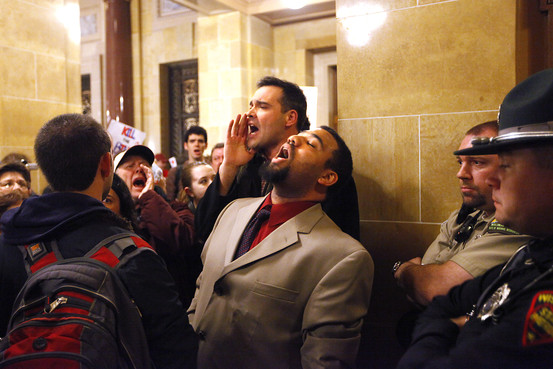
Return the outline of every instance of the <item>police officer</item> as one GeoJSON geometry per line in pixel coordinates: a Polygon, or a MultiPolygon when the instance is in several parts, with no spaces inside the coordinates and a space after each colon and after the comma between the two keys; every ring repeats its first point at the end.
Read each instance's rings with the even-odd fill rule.
{"type": "MultiPolygon", "coordinates": [[[[490,174],[494,173],[498,165],[498,155],[457,155],[457,160],[460,166],[458,176],[463,203],[461,208],[453,212],[447,221],[442,224],[439,235],[427,250],[422,259],[418,257],[403,263],[395,263],[394,277],[399,285],[404,289],[409,299],[425,307],[435,296],[446,294],[452,287],[482,274],[494,266],[506,262],[512,253],[529,241],[530,237],[522,235],[503,226],[495,220],[495,210],[490,187],[486,182],[490,174]]],[[[471,139],[480,136],[491,138],[497,136],[498,130],[497,120],[476,125],[467,131],[459,149],[472,148],[471,139]]]]}
{"type": "Polygon", "coordinates": [[[480,155],[497,153],[499,157],[499,168],[487,181],[492,188],[497,221],[516,231],[538,237],[515,253],[505,265],[498,266],[481,276],[452,289],[447,296],[436,297],[422,315],[414,332],[412,344],[399,363],[399,368],[550,368],[553,351],[553,68],[533,75],[515,87],[505,98],[500,108],[498,137],[473,140],[473,147],[458,151],[455,155],[480,155]]]}

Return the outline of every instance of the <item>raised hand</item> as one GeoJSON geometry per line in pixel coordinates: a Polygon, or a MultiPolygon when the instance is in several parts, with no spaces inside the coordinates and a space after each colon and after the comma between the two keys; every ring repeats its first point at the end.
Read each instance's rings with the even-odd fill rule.
{"type": "Polygon", "coordinates": [[[224,148],[224,159],[219,169],[220,187],[219,193],[223,196],[227,194],[238,172],[239,168],[247,163],[253,158],[255,151],[247,148],[248,125],[247,122],[248,119],[247,114],[238,114],[235,120],[231,120],[228,126],[226,140],[224,148]]]}
{"type": "Polygon", "coordinates": [[[140,168],[144,173],[146,178],[146,182],[144,187],[138,197],[139,198],[146,192],[149,190],[153,190],[154,188],[154,176],[153,171],[149,166],[142,164],[140,164],[140,168]]]}

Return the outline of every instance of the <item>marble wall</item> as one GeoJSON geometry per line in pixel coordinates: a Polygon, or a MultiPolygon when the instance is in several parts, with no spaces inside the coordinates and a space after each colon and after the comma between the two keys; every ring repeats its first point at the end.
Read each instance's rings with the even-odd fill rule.
{"type": "MultiPolygon", "coordinates": [[[[2,33],[0,40],[0,158],[11,152],[23,153],[34,161],[33,145],[36,134],[41,126],[52,117],[64,113],[81,111],[79,29],[64,21],[71,20],[78,21],[78,2],[71,0],[36,0],[32,1],[12,0],[1,0],[0,22],[2,33]]],[[[41,192],[47,183],[39,171],[32,171],[32,187],[35,192],[41,192]]]]}
{"type": "MultiPolygon", "coordinates": [[[[198,18],[198,53],[200,93],[200,122],[208,131],[209,137],[216,137],[218,141],[224,141],[228,122],[238,114],[245,111],[255,90],[256,82],[265,75],[272,75],[292,81],[298,84],[311,86],[314,82],[313,63],[313,55],[321,50],[336,49],[336,19],[330,18],[279,26],[273,26],[257,18],[237,12],[198,18]]],[[[210,145],[218,142],[210,138],[210,145]]]]}
{"type": "Polygon", "coordinates": [[[161,152],[163,147],[168,155],[169,139],[168,122],[163,115],[161,93],[163,81],[160,75],[161,65],[197,58],[196,31],[196,13],[189,11],[172,15],[162,16],[159,11],[157,1],[131,1],[131,13],[133,60],[133,82],[135,127],[147,133],[145,144],[151,148],[155,153],[161,152]]]}
{"type": "Polygon", "coordinates": [[[200,124],[205,127],[208,133],[211,146],[224,139],[229,121],[247,109],[256,81],[261,77],[272,72],[273,64],[273,49],[272,30],[269,24],[257,18],[249,16],[239,12],[232,12],[219,15],[200,17],[198,21],[198,47],[200,124]]]}
{"type": "Polygon", "coordinates": [[[292,81],[301,86],[314,86],[313,55],[319,51],[323,50],[336,49],[336,19],[332,18],[321,19],[274,27],[273,33],[274,53],[274,75],[287,80],[292,81]]]}
{"type": "Polygon", "coordinates": [[[401,350],[394,337],[395,322],[410,307],[394,281],[390,270],[394,261],[420,256],[439,231],[439,225],[461,203],[456,174],[458,165],[452,153],[458,146],[466,130],[476,124],[496,117],[498,107],[504,96],[516,83],[515,47],[516,0],[337,0],[337,31],[339,131],[352,149],[361,215],[362,241],[374,258],[376,268],[371,311],[368,317],[368,346],[363,347],[365,358],[378,368],[393,367],[401,350]]]}

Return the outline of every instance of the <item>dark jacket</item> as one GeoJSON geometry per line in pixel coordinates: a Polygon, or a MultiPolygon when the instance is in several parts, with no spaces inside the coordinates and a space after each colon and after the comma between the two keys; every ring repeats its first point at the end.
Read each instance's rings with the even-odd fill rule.
{"type": "MultiPolygon", "coordinates": [[[[100,202],[88,196],[74,193],[53,193],[26,200],[21,207],[5,212],[0,221],[3,233],[0,239],[0,291],[2,298],[0,319],[2,331],[4,333],[13,302],[26,277],[22,255],[14,245],[21,245],[35,242],[56,240],[64,258],[78,257],[82,256],[101,240],[111,235],[129,231],[124,228],[125,223],[100,202]]],[[[194,368],[197,348],[197,342],[177,293],[174,283],[161,258],[153,252],[143,252],[132,258],[118,269],[117,273],[140,309],[152,359],[158,369],[167,368],[194,368]]]]}
{"type": "Polygon", "coordinates": [[[493,268],[483,275],[452,289],[447,295],[435,298],[421,316],[415,329],[412,345],[400,361],[398,368],[441,368],[552,368],[551,359],[553,352],[553,241],[539,241],[530,244],[515,255],[510,263],[493,268]],[[493,300],[500,304],[489,319],[482,320],[479,316],[493,300]],[[449,319],[462,316],[474,310],[474,313],[461,329],[449,319]],[[506,300],[500,303],[499,294],[493,294],[501,287],[506,285],[510,290],[506,300]]]}
{"type": "MultiPolygon", "coordinates": [[[[262,189],[262,181],[259,171],[265,160],[260,154],[256,154],[247,164],[241,167],[227,195],[222,197],[219,193],[220,185],[219,173],[207,189],[195,212],[195,228],[198,239],[205,242],[212,230],[219,213],[232,201],[239,198],[264,196],[272,190],[272,185],[266,184],[262,189]]],[[[359,212],[356,186],[352,177],[337,191],[329,191],[325,200],[321,205],[326,214],[346,233],[358,240],[360,239],[359,212]]]]}
{"type": "Polygon", "coordinates": [[[195,243],[194,222],[194,215],[188,208],[186,204],[174,201],[170,204],[160,195],[154,191],[147,191],[137,201],[137,211],[139,218],[139,233],[158,253],[166,263],[168,271],[175,280],[181,301],[185,309],[189,306],[195,291],[195,282],[201,269],[200,251],[195,243]]]}

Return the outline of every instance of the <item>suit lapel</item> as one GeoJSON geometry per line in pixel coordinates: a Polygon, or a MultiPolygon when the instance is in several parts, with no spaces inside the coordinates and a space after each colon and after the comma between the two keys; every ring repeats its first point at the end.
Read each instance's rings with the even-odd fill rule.
{"type": "MultiPolygon", "coordinates": [[[[237,224],[233,230],[228,244],[224,267],[219,278],[247,264],[252,263],[269,256],[282,250],[299,241],[298,233],[309,233],[314,226],[323,215],[320,203],[310,208],[290,219],[275,230],[254,248],[236,260],[232,261],[240,236],[245,228],[247,223],[261,203],[256,203],[253,207],[253,212],[250,206],[244,208],[245,216],[249,215],[246,222],[239,229],[237,224]],[[234,234],[238,232],[238,237],[234,234]]],[[[239,217],[242,212],[237,213],[239,217]]]]}
{"type": "Polygon", "coordinates": [[[224,265],[226,265],[232,262],[235,253],[242,234],[247,225],[251,219],[254,215],[256,211],[265,199],[266,198],[262,198],[258,201],[256,201],[240,209],[236,214],[235,222],[231,229],[226,247],[224,265]]]}

